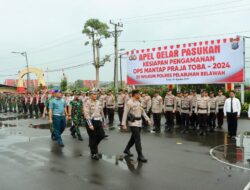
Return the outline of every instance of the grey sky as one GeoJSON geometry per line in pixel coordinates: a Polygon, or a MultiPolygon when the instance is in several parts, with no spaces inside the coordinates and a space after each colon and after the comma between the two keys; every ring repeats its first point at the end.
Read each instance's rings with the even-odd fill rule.
{"type": "MultiPolygon", "coordinates": [[[[92,0],[90,1],[84,0],[0,0],[1,4],[0,9],[0,15],[1,31],[0,40],[1,44],[0,49],[0,81],[3,82],[5,78],[15,78],[4,76],[10,74],[16,74],[21,68],[25,66],[25,58],[19,55],[11,54],[12,51],[27,51],[29,59],[30,66],[35,66],[47,70],[45,68],[54,69],[81,64],[92,60],[91,46],[84,46],[84,42],[88,39],[81,32],[85,21],[90,18],[96,18],[108,23],[110,18],[124,23],[123,31],[119,40],[119,48],[124,48],[128,50],[135,48],[157,47],[166,44],[185,42],[191,42],[214,38],[221,38],[221,36],[198,38],[193,39],[188,37],[204,36],[218,34],[225,34],[246,31],[238,34],[243,35],[250,36],[250,26],[249,22],[250,14],[250,0],[240,0],[236,1],[230,0],[159,0],[92,0]],[[168,39],[183,38],[189,39],[173,40],[168,39]]],[[[78,79],[95,79],[95,74],[94,67],[90,65],[75,69],[64,71],[70,81],[74,81],[78,79]]],[[[113,80],[113,60],[101,69],[101,80],[113,80]]],[[[104,46],[101,50],[101,55],[113,53],[113,38],[103,41],[104,46]]],[[[49,81],[58,82],[62,76],[62,71],[49,73],[48,77],[49,81]]],[[[250,38],[245,45],[250,48],[250,38]]],[[[247,57],[250,57],[249,50],[247,47],[247,57]]],[[[111,25],[109,30],[114,30],[111,25]]],[[[127,72],[124,70],[123,77],[127,72]]],[[[227,36],[236,36],[234,35],[224,35],[227,36]]],[[[125,62],[123,67],[126,68],[125,62]]]]}

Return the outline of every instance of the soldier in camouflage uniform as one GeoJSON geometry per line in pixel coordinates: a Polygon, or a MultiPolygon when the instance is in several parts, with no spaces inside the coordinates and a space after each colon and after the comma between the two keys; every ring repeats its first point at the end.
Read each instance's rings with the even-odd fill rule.
{"type": "Polygon", "coordinates": [[[12,100],[13,112],[16,113],[17,111],[17,97],[18,95],[17,94],[13,94],[12,96],[12,100]]]}
{"type": "Polygon", "coordinates": [[[13,99],[13,95],[11,94],[7,94],[7,103],[9,110],[9,112],[13,112],[13,101],[14,103],[13,99]]]}
{"type": "Polygon", "coordinates": [[[4,102],[3,98],[3,94],[1,92],[0,94],[0,112],[3,112],[3,102],[4,102]]]}
{"type": "Polygon", "coordinates": [[[6,114],[8,110],[8,103],[7,105],[8,101],[8,95],[7,94],[3,94],[3,110],[6,114]]]}
{"type": "Polygon", "coordinates": [[[77,92],[74,97],[74,100],[70,102],[69,107],[69,114],[72,120],[72,125],[70,129],[72,137],[75,139],[77,134],[78,140],[82,141],[83,140],[81,135],[79,127],[82,125],[83,117],[83,103],[81,99],[79,98],[80,94],[81,93],[77,92]]]}

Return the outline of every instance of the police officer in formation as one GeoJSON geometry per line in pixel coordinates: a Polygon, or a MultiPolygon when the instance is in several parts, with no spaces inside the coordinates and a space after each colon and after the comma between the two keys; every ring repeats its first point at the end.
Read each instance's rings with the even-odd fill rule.
{"type": "Polygon", "coordinates": [[[188,92],[186,91],[183,92],[183,96],[180,100],[180,106],[181,122],[181,133],[188,133],[189,131],[189,126],[190,118],[192,114],[192,100],[188,96],[188,92]]]}
{"type": "Polygon", "coordinates": [[[176,108],[176,99],[174,95],[172,94],[172,90],[168,90],[168,91],[164,99],[164,103],[163,107],[164,113],[166,119],[166,123],[165,130],[167,132],[173,132],[174,124],[174,115],[176,108]]]}

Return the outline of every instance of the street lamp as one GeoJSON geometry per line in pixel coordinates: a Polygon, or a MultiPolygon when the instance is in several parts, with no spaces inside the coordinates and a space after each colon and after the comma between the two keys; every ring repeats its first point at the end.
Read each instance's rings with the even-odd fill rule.
{"type": "Polygon", "coordinates": [[[28,61],[27,52],[13,52],[11,53],[18,54],[19,54],[25,57],[26,61],[27,75],[27,91],[31,90],[30,89],[29,87],[31,86],[29,86],[30,78],[29,68],[28,61]]]}

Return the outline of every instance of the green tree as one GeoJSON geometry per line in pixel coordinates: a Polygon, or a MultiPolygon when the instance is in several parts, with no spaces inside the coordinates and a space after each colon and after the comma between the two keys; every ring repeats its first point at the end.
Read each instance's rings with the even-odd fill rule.
{"type": "MultiPolygon", "coordinates": [[[[96,70],[96,87],[99,88],[99,70],[102,65],[103,67],[106,62],[110,62],[110,56],[105,56],[105,58],[101,60],[100,59],[100,49],[102,46],[101,39],[105,38],[106,39],[110,37],[111,36],[109,31],[109,28],[107,24],[102,22],[97,19],[91,19],[87,20],[82,31],[82,33],[91,39],[92,46],[93,52],[93,64],[96,70]]],[[[91,42],[88,41],[84,43],[87,45],[91,42]]]]}
{"type": "Polygon", "coordinates": [[[65,92],[67,89],[67,81],[64,77],[61,81],[60,85],[61,91],[65,92]]]}

